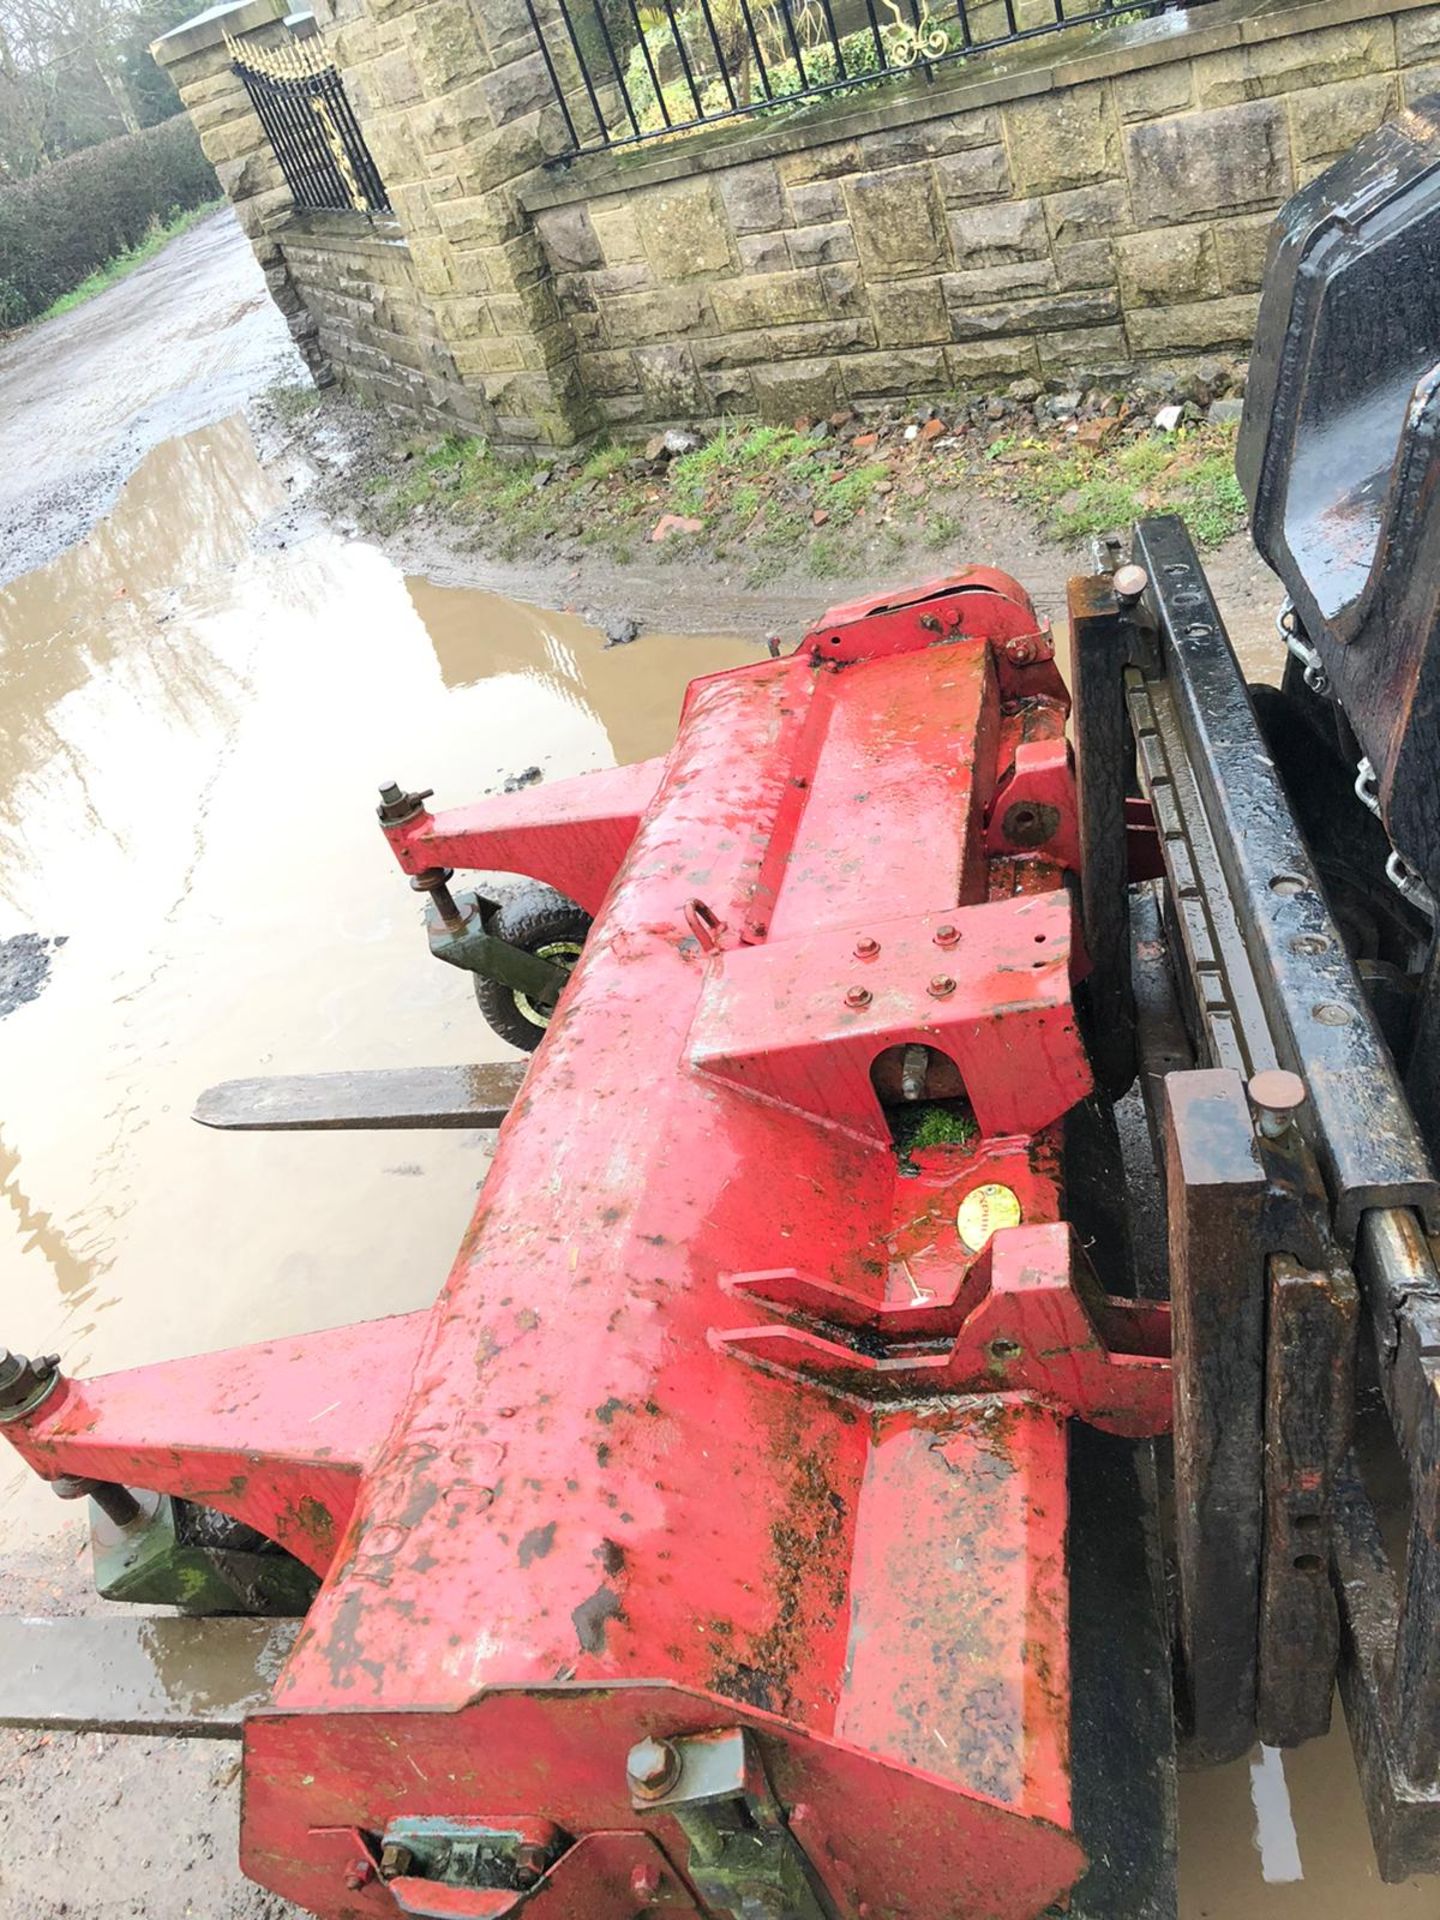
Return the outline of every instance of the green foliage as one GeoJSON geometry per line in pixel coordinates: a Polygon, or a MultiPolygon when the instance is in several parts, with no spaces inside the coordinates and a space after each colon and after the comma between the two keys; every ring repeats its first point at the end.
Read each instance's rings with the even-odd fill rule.
{"type": "Polygon", "coordinates": [[[153,257],[174,239],[223,204],[216,199],[186,213],[178,214],[164,224],[155,224],[139,245],[118,256],[89,276],[75,288],[55,301],[39,318],[48,319],[72,310],[99,294],[153,257]]]}
{"type": "Polygon", "coordinates": [[[0,326],[14,327],[46,311],[108,264],[134,252],[160,226],[219,197],[218,181],[187,118],[182,116],[150,129],[91,147],[16,185],[0,189],[0,326]]]}
{"type": "MultiPolygon", "coordinates": [[[[1186,519],[1199,546],[1214,547],[1244,526],[1247,506],[1233,471],[1233,431],[1208,425],[1139,439],[1119,447],[1073,452],[1062,458],[1040,441],[1007,441],[1001,451],[1020,451],[1024,463],[1009,469],[1015,495],[1040,516],[1048,535],[1070,541],[1119,529],[1146,513],[1177,513],[1186,519]]],[[[995,457],[997,442],[987,451],[995,457]]]]}
{"type": "Polygon", "coordinates": [[[1233,432],[1202,423],[1173,434],[1124,438],[1119,425],[1099,448],[1038,430],[993,441],[952,439],[942,452],[910,450],[896,429],[886,431],[886,458],[788,426],[731,422],[688,454],[629,473],[631,449],[602,445],[574,464],[559,463],[539,488],[535,463],[500,460],[478,439],[439,440],[380,479],[370,513],[383,531],[416,513],[436,510],[469,526],[472,545],[505,559],[590,552],[624,566],[643,550],[647,566],[681,565],[699,559],[723,564],[753,589],[802,570],[820,578],[915,567],[915,545],[950,550],[956,562],[971,557],[964,546],[975,494],[1000,494],[1026,508],[1050,536],[1067,540],[1124,526],[1144,513],[1181,512],[1201,545],[1214,546],[1244,525],[1244,502],[1233,476],[1233,432]],[[697,534],[651,543],[657,520],[673,512],[701,520],[697,534]]]}
{"type": "Polygon", "coordinates": [[[318,408],[321,399],[319,391],[312,385],[279,385],[269,390],[266,397],[279,419],[288,422],[294,422],[318,408]]]}
{"type": "Polygon", "coordinates": [[[832,521],[843,521],[851,519],[867,505],[879,483],[889,478],[889,467],[880,463],[872,463],[855,469],[830,486],[823,496],[823,505],[829,511],[832,521]]]}
{"type": "Polygon", "coordinates": [[[1200,546],[1215,546],[1245,525],[1248,510],[1245,498],[1233,469],[1233,457],[1228,451],[1209,456],[1196,464],[1176,491],[1177,509],[1187,520],[1200,546]]]}
{"type": "Polygon", "coordinates": [[[968,1102],[958,1099],[946,1101],[921,1101],[891,1109],[889,1114],[892,1136],[899,1153],[903,1158],[926,1148],[944,1145],[965,1145],[977,1137],[978,1127],[968,1102]]]}
{"type": "MultiPolygon", "coordinates": [[[[716,32],[732,84],[728,89],[717,67],[714,43],[698,8],[676,9],[676,26],[689,70],[688,79],[668,20],[662,12],[650,20],[642,42],[634,40],[625,69],[625,84],[643,134],[728,113],[734,104],[747,107],[767,98],[774,104],[758,109],[761,115],[791,110],[799,101],[821,89],[832,89],[836,99],[875,82],[885,70],[903,69],[916,61],[913,30],[887,22],[879,25],[880,45],[869,26],[841,36],[839,57],[827,34],[800,24],[798,61],[780,11],[751,0],[750,12],[760,43],[764,66],[764,83],[737,0],[711,0],[716,32]]],[[[964,44],[958,25],[921,12],[927,57],[952,60],[964,44]]]]}
{"type": "Polygon", "coordinates": [[[623,447],[605,446],[596,450],[582,466],[579,477],[583,482],[597,482],[607,479],[623,467],[629,456],[623,447]]]}

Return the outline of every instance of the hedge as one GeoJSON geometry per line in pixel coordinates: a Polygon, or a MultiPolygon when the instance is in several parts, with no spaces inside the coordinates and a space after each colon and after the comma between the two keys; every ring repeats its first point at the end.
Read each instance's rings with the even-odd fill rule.
{"type": "Polygon", "coordinates": [[[153,225],[219,196],[218,182],[187,116],[181,114],[155,127],[99,144],[54,164],[21,183],[0,189],[0,326],[16,326],[40,313],[102,266],[140,243],[153,225]]]}

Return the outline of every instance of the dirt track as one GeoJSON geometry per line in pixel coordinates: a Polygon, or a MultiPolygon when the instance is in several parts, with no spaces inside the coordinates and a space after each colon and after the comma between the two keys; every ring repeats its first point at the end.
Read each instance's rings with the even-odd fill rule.
{"type": "Polygon", "coordinates": [[[304,379],[304,368],[232,212],[227,209],[204,221],[99,298],[0,343],[0,583],[38,566],[80,539],[110,507],[144,453],[165,440],[231,415],[270,385],[304,379]]]}

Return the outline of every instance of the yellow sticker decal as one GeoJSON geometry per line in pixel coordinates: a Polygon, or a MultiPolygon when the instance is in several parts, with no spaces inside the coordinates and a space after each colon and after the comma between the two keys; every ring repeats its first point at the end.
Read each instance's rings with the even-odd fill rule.
{"type": "Polygon", "coordinates": [[[976,1253],[983,1249],[995,1231],[1017,1225],[1021,1222],[1021,1209],[1017,1195],[1010,1187],[997,1183],[985,1183],[971,1190],[961,1201],[957,1216],[957,1226],[960,1238],[969,1251],[976,1253]]]}

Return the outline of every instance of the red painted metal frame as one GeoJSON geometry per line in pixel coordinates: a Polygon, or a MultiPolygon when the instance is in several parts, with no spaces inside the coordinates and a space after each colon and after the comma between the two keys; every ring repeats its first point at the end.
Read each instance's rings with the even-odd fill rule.
{"type": "Polygon", "coordinates": [[[247,1726],[242,1853],[247,1873],[327,1920],[426,1912],[621,1920],[645,1908],[701,1912],[675,1820],[631,1807],[624,1758],[635,1739],[752,1726],[772,1783],[839,1916],[1029,1920],[1065,1895],[1084,1865],[1069,1823],[1066,1427],[1073,1414],[1126,1433],[1154,1433],[1169,1418],[1166,1315],[1107,1297],[1065,1225],[1059,1120],[1091,1087],[1069,994],[1084,961],[1064,880],[1075,853],[1063,692],[1049,636],[1013,580],[981,570],[826,615],[794,654],[695,682],[666,760],[388,827],[400,866],[525,871],[564,887],[598,918],[510,1118],[452,1273],[431,1313],[61,1388],[5,1433],[44,1475],[88,1474],[201,1499],[276,1536],[325,1576],[270,1709],[247,1726]],[[373,1870],[376,1837],[394,1818],[421,1817],[552,1820],[577,1842],[525,1896],[387,1882],[373,1870]],[[973,1100],[980,1137],[899,1166],[870,1076],[878,1054],[919,1041],[950,1059],[973,1100]],[[954,1224],[965,1196],[987,1182],[1013,1192],[1020,1223],[967,1248],[954,1224]],[[1017,796],[1056,815],[1043,843],[1018,845],[1003,823],[1017,796]]]}

